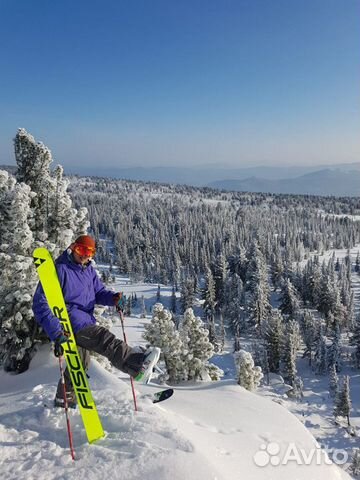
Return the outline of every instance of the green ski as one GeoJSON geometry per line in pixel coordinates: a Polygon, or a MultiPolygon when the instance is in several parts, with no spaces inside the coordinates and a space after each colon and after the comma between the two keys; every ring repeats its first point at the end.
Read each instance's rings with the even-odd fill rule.
{"type": "Polygon", "coordinates": [[[54,262],[51,255],[47,249],[43,248],[37,248],[33,254],[35,266],[49,306],[54,315],[59,319],[65,332],[69,335],[69,340],[63,344],[64,354],[69,371],[87,436],[89,444],[105,436],[101,423],[85,372],[78,352],[69,316],[66,307],[54,262]]]}

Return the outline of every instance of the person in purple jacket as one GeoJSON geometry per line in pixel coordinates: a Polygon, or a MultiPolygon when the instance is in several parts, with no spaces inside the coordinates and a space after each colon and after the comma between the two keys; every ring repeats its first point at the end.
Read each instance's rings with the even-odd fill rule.
{"type": "MultiPolygon", "coordinates": [[[[115,306],[120,309],[124,308],[125,298],[122,292],[115,292],[107,290],[90,262],[96,251],[96,242],[90,235],[81,235],[58,258],[55,262],[57,272],[81,359],[86,370],[89,366],[90,360],[90,350],[106,357],[117,368],[131,376],[136,380],[144,380],[160,358],[160,349],[156,347],[150,347],[145,351],[140,347],[132,348],[123,341],[115,337],[108,329],[96,324],[96,320],[93,314],[95,305],[115,306]]],[[[63,354],[62,344],[68,340],[62,329],[59,319],[55,317],[49,307],[40,282],[36,290],[33,301],[33,310],[36,320],[54,343],[54,353],[57,357],[63,354]]],[[[76,404],[76,399],[68,370],[65,369],[65,378],[68,406],[74,408],[76,404]]],[[[59,379],[56,395],[54,401],[55,406],[64,407],[63,388],[59,379]]]]}

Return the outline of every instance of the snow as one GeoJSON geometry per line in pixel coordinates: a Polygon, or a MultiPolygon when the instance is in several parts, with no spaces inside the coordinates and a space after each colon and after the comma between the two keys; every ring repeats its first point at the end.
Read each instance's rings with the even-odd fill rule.
{"type": "MultiPolygon", "coordinates": [[[[272,375],[270,387],[264,385],[255,393],[249,393],[234,382],[235,368],[231,353],[214,356],[213,361],[227,373],[221,382],[187,384],[176,386],[174,396],[162,404],[152,405],[149,394],[160,389],[156,386],[137,385],[139,411],[134,413],[129,377],[118,371],[108,372],[93,359],[90,371],[90,382],[106,434],[105,438],[92,445],[88,444],[78,410],[70,412],[77,461],[72,461],[69,452],[65,419],[62,412],[44,406],[51,405],[58,378],[58,364],[47,344],[40,348],[28,371],[20,375],[10,375],[0,370],[0,473],[3,480],[93,479],[106,478],[130,480],[145,478],[149,480],[205,479],[224,480],[242,478],[249,480],[271,479],[326,480],[351,478],[343,469],[331,464],[319,446],[325,444],[333,448],[346,448],[357,440],[348,436],[345,428],[339,431],[332,419],[332,401],[327,397],[328,377],[314,377],[307,365],[307,360],[298,360],[298,370],[304,381],[304,402],[292,401],[285,396],[286,387],[279,376],[272,375]]],[[[127,278],[118,279],[113,289],[137,294],[138,299],[144,294],[147,313],[156,301],[157,285],[131,284],[127,278]]],[[[151,320],[149,314],[145,320],[134,314],[126,320],[126,334],[131,345],[146,344],[142,337],[145,324],[151,320]]],[[[354,410],[351,422],[358,427],[359,419],[354,414],[359,411],[359,375],[346,366],[341,374],[350,374],[354,410]]],[[[170,304],[171,288],[161,285],[161,301],[167,308],[170,304]]],[[[121,339],[123,331],[115,315],[112,330],[121,339]]],[[[346,255],[344,250],[335,252],[340,258],[346,255]]],[[[360,247],[356,246],[351,252],[354,257],[360,247]]],[[[332,253],[328,251],[325,258],[329,258],[332,253]]],[[[355,296],[360,289],[356,284],[355,296]]]]}
{"type": "MultiPolygon", "coordinates": [[[[243,478],[250,480],[271,479],[326,480],[351,478],[342,469],[328,462],[313,437],[300,421],[274,399],[246,391],[231,380],[209,383],[186,384],[175,387],[175,395],[165,402],[155,405],[150,402],[149,394],[158,390],[157,386],[137,385],[139,411],[134,413],[130,384],[126,375],[118,371],[107,372],[94,360],[89,371],[91,385],[105,432],[106,437],[92,445],[88,444],[78,410],[71,412],[71,423],[73,431],[76,460],[72,461],[69,453],[65,419],[62,411],[44,407],[44,403],[51,406],[58,378],[58,364],[48,344],[40,348],[28,371],[16,376],[0,371],[0,438],[1,450],[0,463],[1,479],[8,480],[97,479],[101,478],[124,479],[170,480],[196,479],[231,480],[243,478]],[[311,464],[305,465],[299,452],[312,456],[311,464]],[[298,453],[286,461],[291,448],[298,453]]],[[[141,319],[134,315],[126,320],[126,331],[130,345],[141,345],[144,325],[150,318],[141,319]]],[[[148,304],[153,303],[158,288],[140,285],[120,286],[129,292],[144,293],[148,304]]],[[[121,337],[121,327],[117,322],[112,329],[117,336],[121,337]]],[[[170,296],[170,290],[163,288],[162,295],[170,296]]]]}

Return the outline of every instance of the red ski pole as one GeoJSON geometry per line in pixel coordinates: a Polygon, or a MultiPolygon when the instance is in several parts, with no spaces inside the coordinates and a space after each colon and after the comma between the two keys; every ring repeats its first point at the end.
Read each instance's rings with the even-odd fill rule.
{"type": "MultiPolygon", "coordinates": [[[[131,385],[133,398],[134,404],[134,408],[136,412],[138,411],[137,406],[136,395],[135,391],[133,378],[130,375],[130,379],[131,385]]],[[[125,332],[124,324],[124,320],[123,311],[120,309],[118,309],[119,314],[121,322],[123,334],[123,337],[126,344],[127,342],[127,340],[125,332]]]]}
{"type": "Polygon", "coordinates": [[[71,431],[69,415],[68,406],[68,402],[66,392],[66,387],[65,383],[64,372],[62,364],[62,356],[59,356],[59,365],[60,369],[61,381],[63,388],[65,417],[66,417],[67,428],[69,441],[70,449],[72,460],[75,460],[75,450],[74,452],[72,433],[71,431]]]}

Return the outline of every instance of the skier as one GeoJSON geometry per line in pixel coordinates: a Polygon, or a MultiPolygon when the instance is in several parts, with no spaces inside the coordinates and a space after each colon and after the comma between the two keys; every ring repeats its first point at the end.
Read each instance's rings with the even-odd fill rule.
{"type": "MultiPolygon", "coordinates": [[[[121,292],[116,293],[105,288],[92,265],[91,260],[96,252],[96,242],[90,235],[81,235],[58,258],[55,263],[58,276],[72,326],[77,346],[85,369],[89,368],[90,358],[90,350],[106,357],[115,367],[128,374],[136,380],[145,380],[159,359],[160,349],[156,347],[151,347],[146,350],[141,347],[131,347],[121,340],[117,338],[107,329],[96,324],[96,320],[93,315],[95,304],[110,306],[115,305],[117,309],[123,310],[126,299],[125,295],[121,292]]],[[[33,300],[33,311],[37,321],[54,343],[54,353],[57,358],[63,354],[62,344],[68,340],[58,318],[54,316],[48,305],[42,286],[39,282],[33,300]]],[[[68,370],[66,368],[65,375],[66,394],[69,407],[76,408],[76,398],[68,370]]],[[[60,379],[54,401],[54,406],[65,407],[62,383],[60,379]]]]}

